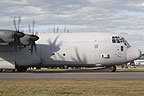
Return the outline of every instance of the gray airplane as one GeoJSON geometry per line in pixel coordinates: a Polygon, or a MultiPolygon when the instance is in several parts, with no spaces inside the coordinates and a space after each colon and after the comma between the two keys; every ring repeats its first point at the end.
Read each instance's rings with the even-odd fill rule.
{"type": "Polygon", "coordinates": [[[141,51],[129,45],[129,44],[123,37],[116,34],[106,33],[53,33],[43,33],[39,34],[39,37],[35,35],[34,34],[34,26],[35,22],[33,22],[33,27],[31,32],[30,24],[29,26],[29,31],[33,34],[25,34],[19,31],[20,20],[19,18],[18,27],[16,27],[15,19],[14,18],[14,23],[16,31],[8,30],[0,30],[0,45],[0,72],[4,69],[17,69],[18,72],[24,72],[30,67],[46,67],[44,68],[53,67],[103,67],[107,69],[112,72],[116,72],[116,65],[126,64],[127,63],[134,60],[138,59],[141,55],[141,51]],[[33,49],[37,49],[36,53],[35,51],[34,53],[33,49]],[[35,44],[35,41],[37,41],[37,44],[35,44]]]}
{"type": "MultiPolygon", "coordinates": [[[[139,58],[141,55],[141,51],[138,49],[134,48],[131,46],[129,44],[123,37],[116,34],[106,33],[39,33],[40,38],[37,42],[37,50],[35,53],[41,60],[41,64],[35,64],[31,66],[33,66],[41,68],[58,67],[64,68],[71,67],[101,67],[105,68],[109,71],[111,72],[115,72],[116,70],[116,65],[126,64],[127,63],[134,60],[139,58]]],[[[30,48],[28,47],[23,50],[27,52],[30,48]]],[[[21,69],[24,65],[25,67],[25,64],[21,66],[21,69]]]]}

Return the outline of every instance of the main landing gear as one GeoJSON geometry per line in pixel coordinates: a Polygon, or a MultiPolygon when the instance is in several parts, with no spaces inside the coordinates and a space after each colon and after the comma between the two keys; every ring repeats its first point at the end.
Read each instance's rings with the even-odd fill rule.
{"type": "Polygon", "coordinates": [[[2,70],[4,69],[0,69],[0,72],[4,71],[2,70]]]}
{"type": "Polygon", "coordinates": [[[26,72],[27,70],[27,68],[23,67],[17,67],[17,71],[20,72],[26,72]]]}
{"type": "Polygon", "coordinates": [[[19,72],[26,72],[27,71],[27,67],[18,67],[15,69],[0,69],[0,72],[4,72],[2,71],[7,72],[15,72],[17,68],[18,73],[19,72]]]}
{"type": "Polygon", "coordinates": [[[110,66],[107,66],[106,69],[108,72],[115,72],[116,70],[116,66],[114,65],[110,66]]]}

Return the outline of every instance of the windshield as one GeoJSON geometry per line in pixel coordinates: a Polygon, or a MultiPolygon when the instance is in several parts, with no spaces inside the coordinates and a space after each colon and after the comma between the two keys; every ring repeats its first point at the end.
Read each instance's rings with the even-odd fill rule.
{"type": "Polygon", "coordinates": [[[129,43],[122,37],[118,36],[112,36],[112,43],[124,43],[125,46],[130,47],[131,47],[129,43]]]}

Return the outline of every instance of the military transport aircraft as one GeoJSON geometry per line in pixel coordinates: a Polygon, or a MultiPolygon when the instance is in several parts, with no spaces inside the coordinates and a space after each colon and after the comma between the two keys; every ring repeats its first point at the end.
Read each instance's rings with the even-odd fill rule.
{"type": "MultiPolygon", "coordinates": [[[[1,71],[4,69],[17,69],[18,72],[24,72],[30,67],[103,67],[108,69],[108,71],[115,72],[116,70],[116,65],[126,64],[126,63],[134,60],[140,57],[141,55],[141,51],[135,48],[131,47],[127,41],[121,36],[115,34],[109,33],[56,33],[39,33],[39,37],[35,35],[34,34],[34,23],[36,22],[33,22],[33,30],[32,34],[25,34],[19,31],[19,24],[21,23],[18,24],[18,28],[15,27],[16,31],[8,30],[0,30],[0,35],[1,43],[7,43],[5,44],[0,45],[0,67],[1,71]],[[37,49],[35,53],[33,50],[33,46],[36,50],[37,49]],[[37,44],[35,44],[35,41],[37,41],[37,44]],[[17,49],[22,49],[20,50],[17,49]]],[[[29,25],[29,30],[31,33],[31,29],[29,25]]],[[[14,25],[16,26],[15,22],[15,18],[14,21],[14,25]]],[[[20,22],[20,18],[19,21],[20,22]]]]}
{"type": "MultiPolygon", "coordinates": [[[[134,60],[140,57],[141,55],[141,51],[135,48],[131,47],[127,41],[121,36],[115,34],[107,33],[39,33],[39,37],[41,38],[37,41],[37,49],[36,54],[41,60],[42,61],[40,65],[38,64],[37,63],[37,67],[82,67],[103,67],[109,69],[107,70],[113,72],[117,70],[115,65],[127,64],[126,63],[134,60]]],[[[36,63],[35,65],[32,66],[36,66],[36,63]]]]}
{"type": "MultiPolygon", "coordinates": [[[[33,34],[35,32],[33,32],[32,31],[32,34],[24,34],[24,33],[19,31],[20,29],[19,30],[21,20],[19,16],[18,25],[16,25],[16,22],[15,17],[13,23],[14,21],[15,32],[14,30],[10,30],[0,29],[0,72],[4,69],[17,69],[17,71],[22,72],[26,70],[27,68],[27,66],[32,66],[32,65],[41,63],[41,59],[37,56],[38,55],[32,54],[33,50],[33,48],[35,48],[36,44],[35,46],[35,41],[39,39],[39,37],[33,34]],[[31,45],[31,52],[27,51],[26,53],[26,51],[22,51],[22,49],[30,45],[31,45]],[[26,68],[20,66],[25,64],[26,68]]],[[[34,21],[33,23],[33,30],[34,31],[34,21]]]]}

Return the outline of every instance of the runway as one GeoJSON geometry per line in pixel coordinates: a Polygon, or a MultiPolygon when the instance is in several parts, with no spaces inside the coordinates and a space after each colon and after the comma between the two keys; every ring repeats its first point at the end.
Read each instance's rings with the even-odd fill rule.
{"type": "Polygon", "coordinates": [[[144,71],[122,71],[112,72],[96,71],[92,70],[88,71],[80,71],[72,70],[70,71],[30,71],[23,73],[13,72],[15,73],[5,73],[7,72],[0,73],[0,80],[11,80],[24,79],[22,80],[31,79],[37,80],[40,79],[76,79],[81,80],[86,79],[103,80],[144,80],[144,71]]]}

